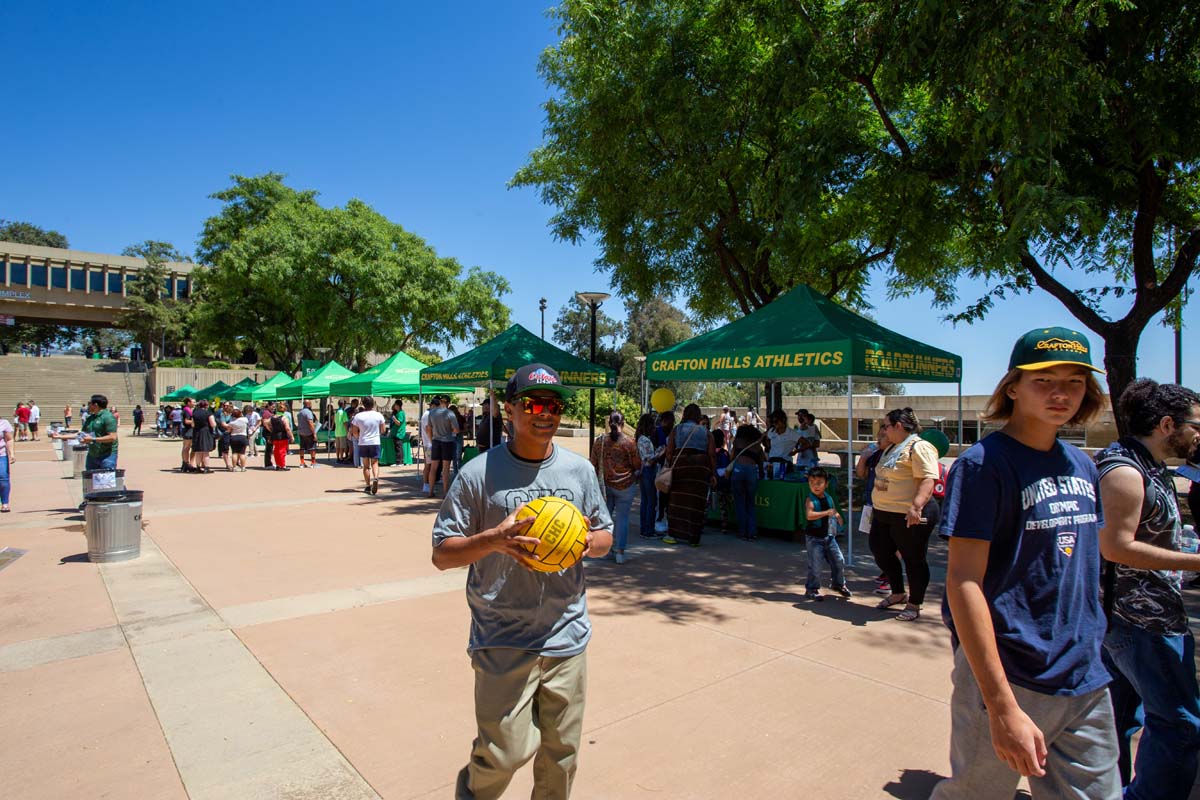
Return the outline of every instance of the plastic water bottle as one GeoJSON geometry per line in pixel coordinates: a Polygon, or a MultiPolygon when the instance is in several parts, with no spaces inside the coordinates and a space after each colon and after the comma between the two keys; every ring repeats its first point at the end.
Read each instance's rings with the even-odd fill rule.
{"type": "Polygon", "coordinates": [[[1198,538],[1193,525],[1189,524],[1183,526],[1180,547],[1180,552],[1192,554],[1197,553],[1200,548],[1200,538],[1198,538]]]}

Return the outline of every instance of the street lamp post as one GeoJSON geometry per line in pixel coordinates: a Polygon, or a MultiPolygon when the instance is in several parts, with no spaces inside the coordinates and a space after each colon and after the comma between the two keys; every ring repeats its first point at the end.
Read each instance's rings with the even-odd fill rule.
{"type": "MultiPolygon", "coordinates": [[[[590,309],[590,361],[595,364],[597,340],[597,311],[603,301],[610,297],[609,293],[597,292],[576,292],[576,299],[590,309]]],[[[595,388],[589,390],[589,452],[595,437],[595,388]]]]}
{"type": "Polygon", "coordinates": [[[545,313],[547,306],[547,299],[543,296],[539,301],[539,308],[541,315],[541,337],[544,342],[545,339],[545,313]]]}

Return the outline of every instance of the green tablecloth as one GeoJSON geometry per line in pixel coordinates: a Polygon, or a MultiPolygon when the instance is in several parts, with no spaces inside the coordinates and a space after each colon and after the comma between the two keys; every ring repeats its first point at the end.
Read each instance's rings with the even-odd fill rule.
{"type": "MultiPolygon", "coordinates": [[[[756,518],[759,527],[790,532],[801,530],[807,525],[804,516],[804,503],[810,493],[807,483],[778,480],[760,480],[757,487],[755,502],[756,518]]],[[[836,476],[830,476],[828,491],[837,499],[841,508],[836,476]]],[[[719,516],[719,509],[710,511],[710,517],[719,516]]],[[[730,521],[734,518],[732,511],[729,516],[730,521]]]]}
{"type": "Polygon", "coordinates": [[[393,466],[396,462],[396,455],[395,440],[390,437],[385,437],[380,439],[380,451],[379,466],[393,466]]]}

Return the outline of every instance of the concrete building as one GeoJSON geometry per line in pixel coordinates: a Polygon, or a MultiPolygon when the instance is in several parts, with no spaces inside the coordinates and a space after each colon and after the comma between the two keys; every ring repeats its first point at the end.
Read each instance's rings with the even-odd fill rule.
{"type": "MultiPolygon", "coordinates": [[[[95,327],[114,327],[125,305],[129,283],[146,264],[143,259],[123,256],[27,245],[0,240],[0,324],[25,323],[76,325],[95,327]]],[[[163,288],[174,299],[187,298],[191,293],[193,273],[200,265],[170,261],[166,266],[170,272],[163,288]]]]}

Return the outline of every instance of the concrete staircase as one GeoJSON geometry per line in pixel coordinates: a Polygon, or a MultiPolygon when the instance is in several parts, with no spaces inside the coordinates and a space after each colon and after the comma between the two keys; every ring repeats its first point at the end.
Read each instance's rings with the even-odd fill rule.
{"type": "Polygon", "coordinates": [[[34,400],[40,408],[43,429],[53,422],[62,422],[64,405],[72,406],[73,426],[79,425],[79,404],[95,393],[107,395],[110,409],[115,406],[120,412],[122,427],[132,425],[132,409],[137,403],[147,410],[147,419],[152,423],[155,408],[145,401],[146,374],[121,361],[94,360],[76,356],[57,355],[43,358],[9,355],[0,357],[0,416],[11,420],[18,401],[34,400]]]}

